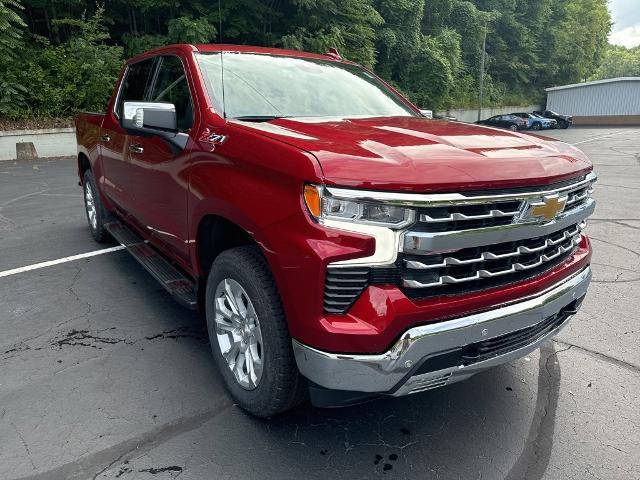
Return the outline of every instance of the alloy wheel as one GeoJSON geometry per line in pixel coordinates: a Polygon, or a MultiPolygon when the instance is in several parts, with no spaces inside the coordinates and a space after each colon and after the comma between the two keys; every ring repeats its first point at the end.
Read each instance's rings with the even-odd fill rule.
{"type": "Polygon", "coordinates": [[[259,320],[252,303],[245,289],[236,281],[230,278],[226,278],[218,284],[215,293],[215,324],[218,347],[229,368],[234,375],[239,385],[246,390],[252,390],[257,387],[262,376],[264,359],[263,342],[259,320]]]}

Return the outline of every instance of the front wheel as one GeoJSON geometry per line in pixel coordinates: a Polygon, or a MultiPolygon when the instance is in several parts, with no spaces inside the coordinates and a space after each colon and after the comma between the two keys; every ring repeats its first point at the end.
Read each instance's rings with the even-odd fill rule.
{"type": "Polygon", "coordinates": [[[563,121],[559,123],[559,128],[564,129],[568,129],[569,125],[569,123],[565,121],[563,121]]]}
{"type": "Polygon", "coordinates": [[[513,124],[509,126],[509,130],[514,131],[518,131],[518,126],[515,124],[513,124]]]}
{"type": "Polygon", "coordinates": [[[307,391],[306,382],[297,369],[288,328],[276,286],[268,266],[259,249],[255,245],[230,249],[220,254],[213,263],[207,282],[206,293],[206,320],[212,353],[227,388],[234,400],[245,410],[258,417],[269,417],[293,408],[305,399],[307,391]]]}

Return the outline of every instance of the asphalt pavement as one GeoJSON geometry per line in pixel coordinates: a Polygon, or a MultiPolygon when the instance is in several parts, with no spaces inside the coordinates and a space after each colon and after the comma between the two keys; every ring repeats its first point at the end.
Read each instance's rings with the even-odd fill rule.
{"type": "Polygon", "coordinates": [[[307,405],[270,421],[249,417],[231,402],[215,369],[205,332],[197,315],[179,306],[125,251],[120,250],[34,269],[25,267],[114,246],[97,246],[89,236],[73,160],[0,161],[0,479],[301,479],[626,479],[640,479],[640,211],[640,128],[575,128],[547,133],[582,148],[594,161],[599,178],[594,194],[599,203],[587,229],[594,247],[592,287],[580,312],[557,338],[529,356],[457,384],[421,394],[343,409],[321,410],[307,405]]]}

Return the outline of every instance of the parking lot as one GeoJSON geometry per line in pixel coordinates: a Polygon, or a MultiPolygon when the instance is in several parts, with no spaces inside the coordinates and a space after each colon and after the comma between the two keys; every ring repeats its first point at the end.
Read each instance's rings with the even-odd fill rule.
{"type": "Polygon", "coordinates": [[[126,252],[116,248],[105,253],[32,269],[24,267],[106,248],[93,243],[87,227],[73,159],[0,162],[0,479],[9,479],[249,479],[327,478],[368,479],[372,477],[426,479],[640,479],[640,326],[640,128],[575,128],[548,133],[583,149],[595,163],[599,179],[594,193],[599,205],[587,228],[594,244],[593,283],[581,311],[555,340],[524,359],[475,376],[471,380],[422,394],[343,409],[320,410],[307,405],[274,420],[254,420],[232,404],[216,372],[206,336],[197,315],[179,306],[126,252]]]}

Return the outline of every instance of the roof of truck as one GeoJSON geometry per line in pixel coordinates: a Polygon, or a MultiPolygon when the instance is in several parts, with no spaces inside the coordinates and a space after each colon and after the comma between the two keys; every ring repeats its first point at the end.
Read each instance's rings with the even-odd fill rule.
{"type": "Polygon", "coordinates": [[[147,57],[170,51],[180,50],[185,53],[192,52],[217,52],[242,53],[249,53],[269,55],[290,56],[292,57],[318,59],[332,61],[351,63],[332,53],[322,54],[312,53],[294,50],[246,45],[216,44],[199,44],[195,45],[185,44],[173,44],[152,49],[139,54],[127,60],[127,63],[134,63],[147,57]]]}

